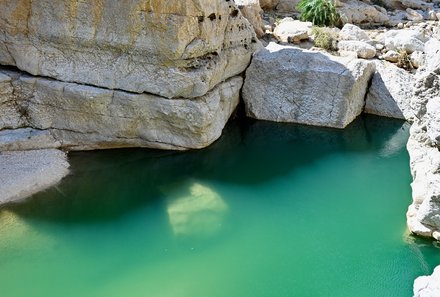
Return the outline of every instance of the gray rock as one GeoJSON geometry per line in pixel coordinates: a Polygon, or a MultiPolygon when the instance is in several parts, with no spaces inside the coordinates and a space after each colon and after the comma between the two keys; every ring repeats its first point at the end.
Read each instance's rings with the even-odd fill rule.
{"type": "Polygon", "coordinates": [[[54,139],[53,135],[47,130],[38,130],[30,128],[20,128],[22,129],[6,130],[0,130],[0,151],[16,151],[31,150],[49,148],[57,148],[61,147],[61,143],[54,139]]]}
{"type": "Polygon", "coordinates": [[[400,58],[400,54],[397,52],[393,50],[388,50],[382,57],[383,59],[389,62],[395,63],[398,62],[399,58],[400,58]]]}
{"type": "Polygon", "coordinates": [[[409,152],[411,171],[413,177],[412,190],[413,202],[408,211],[407,215],[408,227],[412,232],[422,236],[432,237],[440,231],[440,121],[437,116],[440,112],[440,65],[437,61],[440,59],[436,53],[440,52],[440,42],[432,40],[428,46],[425,65],[420,67],[416,76],[414,91],[414,95],[411,103],[415,117],[407,147],[409,152]]]}
{"type": "Polygon", "coordinates": [[[140,93],[145,92],[169,98],[195,98],[204,95],[220,83],[244,71],[248,65],[253,51],[258,44],[253,28],[241,14],[233,1],[215,0],[210,1],[194,0],[168,0],[164,6],[163,0],[142,1],[138,0],[118,1],[86,1],[66,0],[55,1],[51,0],[0,1],[0,64],[14,66],[33,75],[45,76],[68,82],[74,82],[140,93]]]}
{"type": "Polygon", "coordinates": [[[356,53],[357,57],[359,58],[370,59],[376,56],[376,48],[369,44],[365,42],[353,40],[342,40],[338,43],[338,47],[339,51],[352,52],[356,53]]]}
{"type": "Polygon", "coordinates": [[[437,267],[436,267],[432,275],[430,276],[422,276],[416,279],[414,283],[414,297],[435,297],[440,296],[440,266],[439,266],[437,267]]]}
{"type": "Polygon", "coordinates": [[[386,48],[390,50],[400,51],[404,51],[410,54],[415,51],[424,51],[424,44],[428,39],[422,29],[405,29],[403,30],[391,30],[386,32],[384,39],[386,48]]]}
{"type": "Polygon", "coordinates": [[[274,31],[274,35],[279,41],[284,42],[298,42],[302,40],[307,40],[311,32],[312,26],[313,26],[311,22],[303,22],[296,20],[291,19],[293,18],[285,18],[277,25],[274,31]]]}
{"type": "MultiPolygon", "coordinates": [[[[126,147],[145,147],[182,150],[187,149],[194,149],[206,147],[220,137],[223,128],[239,101],[239,94],[242,83],[242,77],[232,78],[216,87],[205,95],[192,100],[186,99],[169,99],[149,94],[136,94],[93,87],[16,74],[8,73],[12,80],[16,103],[26,115],[26,126],[34,129],[50,131],[51,138],[45,138],[48,144],[44,147],[55,147],[54,143],[60,143],[60,147],[70,150],[81,150],[126,147]]],[[[0,147],[11,146],[10,141],[3,138],[0,147]]],[[[18,149],[26,149],[27,144],[17,143],[18,149]]],[[[0,113],[0,122],[4,116],[0,113]]],[[[45,134],[39,136],[50,137],[45,134]]]]}
{"type": "Polygon", "coordinates": [[[14,152],[0,152],[0,205],[8,202],[18,201],[58,183],[62,178],[68,174],[69,165],[67,161],[67,157],[65,153],[61,151],[53,149],[47,150],[18,151],[14,152]]]}
{"type": "Polygon", "coordinates": [[[364,103],[364,98],[369,80],[374,71],[374,64],[364,60],[338,57],[318,52],[303,50],[293,47],[278,45],[272,42],[268,47],[256,53],[251,64],[246,73],[246,79],[243,90],[243,96],[245,103],[247,115],[253,118],[281,122],[293,122],[314,125],[341,128],[345,127],[361,113],[364,103]]]}
{"type": "Polygon", "coordinates": [[[375,61],[376,67],[376,71],[373,77],[366,99],[365,112],[382,116],[409,120],[411,122],[414,116],[411,107],[411,99],[413,91],[413,86],[414,82],[413,75],[406,71],[390,63],[381,61],[375,61]]]}
{"type": "Polygon", "coordinates": [[[345,24],[343,28],[341,30],[339,34],[340,38],[343,40],[354,40],[367,42],[371,40],[364,30],[363,30],[357,26],[352,24],[345,24]]]}

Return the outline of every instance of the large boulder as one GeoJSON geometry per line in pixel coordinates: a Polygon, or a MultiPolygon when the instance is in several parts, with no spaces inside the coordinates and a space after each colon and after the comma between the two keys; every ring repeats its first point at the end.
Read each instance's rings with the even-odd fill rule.
{"type": "Polygon", "coordinates": [[[400,51],[404,51],[409,54],[410,54],[416,51],[424,51],[424,43],[429,39],[425,36],[425,32],[421,29],[406,29],[404,30],[393,30],[387,31],[384,35],[384,40],[386,48],[390,50],[400,51]]]}
{"type": "Polygon", "coordinates": [[[73,82],[139,93],[145,92],[169,98],[192,98],[202,96],[218,84],[244,71],[249,63],[253,51],[258,42],[251,25],[241,14],[233,1],[215,0],[160,0],[142,1],[138,0],[114,1],[38,0],[18,0],[16,1],[0,1],[0,64],[14,66],[33,75],[45,76],[68,82],[73,82]]]}
{"type": "Polygon", "coordinates": [[[372,82],[367,94],[364,112],[387,117],[410,120],[411,122],[413,118],[413,112],[411,108],[411,99],[413,92],[414,79],[412,74],[390,63],[379,60],[375,61],[376,69],[372,82]]]}
{"type": "Polygon", "coordinates": [[[437,267],[436,267],[432,275],[428,276],[422,276],[416,279],[414,283],[414,297],[433,297],[440,296],[440,266],[439,266],[437,267]]]}
{"type": "MultiPolygon", "coordinates": [[[[36,129],[50,131],[52,138],[43,147],[54,147],[54,143],[58,143],[60,147],[70,150],[81,150],[124,147],[145,147],[180,150],[206,147],[220,137],[223,128],[239,101],[239,95],[243,79],[239,77],[234,77],[220,84],[203,96],[192,100],[182,98],[170,99],[151,94],[138,94],[63,82],[26,75],[10,71],[3,71],[11,80],[14,96],[8,99],[22,111],[25,121],[24,126],[36,129]]],[[[10,145],[9,136],[1,146],[10,145]]],[[[0,113],[0,119],[5,116],[0,113]]]]}
{"type": "Polygon", "coordinates": [[[337,9],[341,17],[342,22],[346,23],[355,24],[362,24],[366,23],[371,24],[387,24],[390,19],[385,9],[374,5],[370,5],[358,0],[343,0],[337,2],[337,9]]]}
{"type": "Polygon", "coordinates": [[[253,61],[247,71],[243,92],[247,116],[258,119],[281,122],[293,122],[305,124],[341,128],[345,127],[361,113],[364,105],[364,99],[369,81],[374,71],[374,63],[359,59],[347,58],[332,56],[325,53],[303,50],[297,48],[270,43],[266,48],[261,50],[254,55],[253,61]]]}

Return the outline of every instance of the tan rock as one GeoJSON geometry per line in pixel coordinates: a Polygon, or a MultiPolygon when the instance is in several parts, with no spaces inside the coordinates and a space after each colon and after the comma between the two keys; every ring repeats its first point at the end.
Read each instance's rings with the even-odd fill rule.
{"type": "Polygon", "coordinates": [[[257,41],[253,29],[232,1],[216,0],[160,0],[142,1],[138,0],[114,1],[38,0],[40,1],[19,0],[15,1],[0,1],[0,64],[13,65],[31,74],[49,77],[68,82],[76,82],[108,88],[140,93],[145,92],[169,98],[193,98],[205,95],[210,90],[221,82],[242,72],[247,66],[257,41]]]}

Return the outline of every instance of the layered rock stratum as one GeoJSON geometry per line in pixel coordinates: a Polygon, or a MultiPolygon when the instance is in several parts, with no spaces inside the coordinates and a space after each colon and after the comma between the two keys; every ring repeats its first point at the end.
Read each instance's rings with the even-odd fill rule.
{"type": "MultiPolygon", "coordinates": [[[[70,150],[78,150],[134,146],[180,150],[206,147],[219,137],[224,126],[237,105],[242,81],[240,75],[246,68],[259,42],[251,25],[242,15],[233,1],[217,0],[125,1],[20,0],[0,2],[0,64],[15,67],[20,71],[0,69],[0,130],[26,128],[49,131],[53,139],[60,147],[70,150]]],[[[53,141],[46,145],[53,148],[53,141]]]]}

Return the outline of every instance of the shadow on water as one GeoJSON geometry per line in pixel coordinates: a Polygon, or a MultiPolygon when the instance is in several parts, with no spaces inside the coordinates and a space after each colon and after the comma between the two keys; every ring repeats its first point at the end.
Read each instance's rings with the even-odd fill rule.
{"type": "Polygon", "coordinates": [[[130,149],[87,152],[75,152],[70,154],[71,174],[57,186],[36,195],[24,203],[5,205],[2,210],[10,211],[20,216],[34,219],[56,221],[63,223],[82,223],[112,220],[138,208],[161,205],[165,208],[165,190],[192,180],[220,181],[235,184],[250,186],[269,181],[333,153],[368,152],[384,150],[391,154],[393,147],[401,151],[403,143],[392,144],[386,142],[406,142],[408,125],[400,121],[370,116],[363,116],[343,130],[248,120],[234,120],[228,124],[221,139],[208,148],[199,151],[177,152],[142,149],[130,149]]]}

